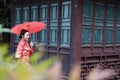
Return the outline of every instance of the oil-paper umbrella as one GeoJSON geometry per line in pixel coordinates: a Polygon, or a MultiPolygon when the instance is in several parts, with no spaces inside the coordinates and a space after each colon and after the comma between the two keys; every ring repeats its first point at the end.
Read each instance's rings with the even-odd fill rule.
{"type": "Polygon", "coordinates": [[[28,31],[29,31],[30,34],[41,31],[42,30],[45,28],[46,24],[42,22],[36,22],[38,21],[34,22],[27,22],[13,26],[13,28],[11,30],[12,33],[20,35],[20,32],[24,29],[28,31]]]}

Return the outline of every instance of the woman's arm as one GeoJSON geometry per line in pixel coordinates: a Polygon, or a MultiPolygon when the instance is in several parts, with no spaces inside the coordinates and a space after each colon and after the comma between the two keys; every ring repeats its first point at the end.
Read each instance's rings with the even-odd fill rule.
{"type": "Polygon", "coordinates": [[[16,58],[20,58],[21,56],[22,50],[23,52],[23,47],[24,43],[23,42],[19,42],[19,43],[16,50],[15,57],[16,58]]]}
{"type": "Polygon", "coordinates": [[[35,48],[30,48],[30,52],[29,56],[33,53],[34,49],[35,48]]]}
{"type": "Polygon", "coordinates": [[[33,42],[31,40],[30,45],[30,54],[28,55],[31,55],[32,54],[34,50],[33,46],[34,46],[33,42]]]}

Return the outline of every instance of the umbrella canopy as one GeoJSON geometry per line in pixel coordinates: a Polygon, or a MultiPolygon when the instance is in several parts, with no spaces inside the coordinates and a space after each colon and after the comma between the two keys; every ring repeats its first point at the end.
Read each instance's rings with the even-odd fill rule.
{"type": "Polygon", "coordinates": [[[26,23],[19,24],[13,27],[11,30],[12,33],[20,35],[20,32],[24,29],[28,31],[29,31],[30,34],[41,31],[42,30],[45,28],[46,24],[42,22],[24,22],[26,23]]]}

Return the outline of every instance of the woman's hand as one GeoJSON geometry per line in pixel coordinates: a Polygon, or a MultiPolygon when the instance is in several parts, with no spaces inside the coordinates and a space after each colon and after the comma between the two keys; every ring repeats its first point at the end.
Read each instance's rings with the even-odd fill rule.
{"type": "Polygon", "coordinates": [[[16,53],[15,55],[15,59],[17,59],[21,57],[21,53],[16,53]]]}
{"type": "Polygon", "coordinates": [[[30,42],[30,46],[32,49],[34,45],[32,41],[30,42]]]}

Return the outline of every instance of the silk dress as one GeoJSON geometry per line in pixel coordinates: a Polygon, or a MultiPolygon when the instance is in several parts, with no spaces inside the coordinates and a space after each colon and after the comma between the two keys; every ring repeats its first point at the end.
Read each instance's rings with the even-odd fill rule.
{"type": "Polygon", "coordinates": [[[18,44],[15,55],[15,58],[20,58],[21,61],[29,63],[29,58],[33,52],[34,50],[34,48],[31,48],[25,39],[22,38],[18,44]]]}

